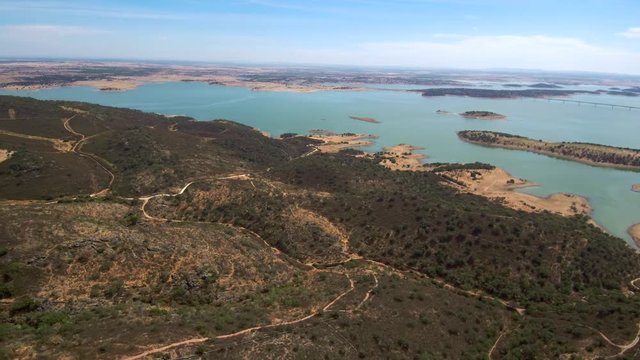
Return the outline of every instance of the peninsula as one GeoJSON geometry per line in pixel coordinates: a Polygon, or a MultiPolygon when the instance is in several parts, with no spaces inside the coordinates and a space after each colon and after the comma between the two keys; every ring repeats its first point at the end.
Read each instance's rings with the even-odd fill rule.
{"type": "Polygon", "coordinates": [[[549,142],[541,140],[536,140],[521,136],[498,132],[469,130],[458,132],[459,138],[464,141],[485,146],[527,151],[559,158],[583,163],[594,166],[611,167],[623,169],[640,170],[640,150],[634,149],[595,144],[576,142],[549,142]]]}

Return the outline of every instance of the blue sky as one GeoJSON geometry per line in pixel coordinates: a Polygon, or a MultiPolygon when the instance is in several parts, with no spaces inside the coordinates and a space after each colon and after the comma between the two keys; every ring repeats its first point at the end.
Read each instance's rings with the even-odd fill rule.
{"type": "Polygon", "coordinates": [[[10,1],[0,0],[0,57],[42,57],[180,60],[227,62],[376,65],[434,68],[517,68],[614,72],[640,74],[640,0],[419,0],[267,0],[97,1],[93,0],[75,1],[10,1]]]}

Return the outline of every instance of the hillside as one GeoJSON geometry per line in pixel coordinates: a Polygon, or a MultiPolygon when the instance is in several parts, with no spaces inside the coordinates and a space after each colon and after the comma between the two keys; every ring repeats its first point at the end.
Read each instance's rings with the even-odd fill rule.
{"type": "Polygon", "coordinates": [[[14,97],[0,97],[0,147],[13,154],[0,164],[0,186],[1,355],[7,358],[266,358],[518,359],[614,356],[631,358],[637,350],[640,318],[640,256],[623,242],[588,224],[585,216],[563,217],[548,213],[525,213],[445,185],[450,180],[436,171],[393,171],[379,165],[382,155],[361,158],[355,150],[328,154],[313,150],[320,140],[295,135],[273,140],[252,128],[227,120],[202,122],[76,102],[43,101],[14,97]]]}
{"type": "Polygon", "coordinates": [[[596,166],[613,167],[625,169],[640,170],[640,150],[636,149],[624,148],[595,144],[572,142],[549,142],[541,140],[537,140],[515,135],[503,133],[487,131],[477,131],[462,131],[458,133],[459,138],[465,141],[486,146],[528,151],[541,154],[584,163],[596,166]]]}

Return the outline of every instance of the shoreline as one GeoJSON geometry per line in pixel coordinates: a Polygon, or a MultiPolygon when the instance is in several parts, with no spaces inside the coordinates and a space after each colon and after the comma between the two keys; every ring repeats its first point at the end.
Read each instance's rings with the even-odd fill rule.
{"type": "MultiPolygon", "coordinates": [[[[482,169],[457,170],[444,171],[440,173],[448,176],[461,183],[448,182],[442,181],[445,185],[450,186],[461,192],[471,193],[493,200],[499,201],[505,206],[517,210],[529,212],[539,212],[548,211],[563,216],[573,216],[579,214],[588,216],[591,224],[608,233],[606,229],[597,223],[591,216],[593,209],[588,199],[579,195],[567,193],[554,193],[544,197],[517,191],[519,189],[538,186],[540,185],[528,180],[515,177],[503,169],[496,167],[492,170],[482,169]]],[[[431,171],[433,167],[421,162],[428,157],[423,154],[415,154],[414,150],[423,150],[423,148],[405,144],[400,144],[390,147],[385,147],[383,151],[375,154],[367,153],[358,156],[373,157],[378,154],[382,159],[379,164],[392,170],[403,171],[431,171]]],[[[362,139],[367,139],[366,146],[372,145],[372,135],[352,134],[338,134],[308,136],[311,138],[323,141],[327,144],[316,146],[322,152],[336,152],[348,148],[353,148],[352,143],[361,146],[362,139]]]]}
{"type": "MultiPolygon", "coordinates": [[[[579,195],[567,193],[554,193],[544,197],[517,191],[519,189],[538,186],[540,185],[528,180],[515,177],[503,169],[497,167],[491,170],[485,169],[454,170],[441,172],[462,184],[447,182],[446,184],[455,188],[462,192],[471,193],[499,201],[504,205],[513,209],[529,212],[538,212],[547,211],[564,216],[571,216],[579,214],[591,217],[593,209],[588,199],[579,195]]],[[[604,229],[593,221],[594,225],[604,229]]]]}

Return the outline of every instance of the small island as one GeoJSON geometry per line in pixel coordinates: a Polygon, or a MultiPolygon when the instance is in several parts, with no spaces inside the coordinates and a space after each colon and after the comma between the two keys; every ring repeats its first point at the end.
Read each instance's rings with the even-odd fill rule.
{"type": "Polygon", "coordinates": [[[545,83],[538,83],[534,84],[528,85],[529,88],[546,89],[558,89],[562,88],[562,87],[555,84],[545,83]]]}
{"type": "Polygon", "coordinates": [[[350,116],[349,117],[349,118],[354,120],[366,122],[371,123],[379,123],[381,122],[376,119],[371,117],[350,116]]]}
{"type": "Polygon", "coordinates": [[[468,111],[464,112],[459,114],[459,115],[465,118],[469,119],[492,120],[501,120],[506,119],[506,116],[504,115],[493,112],[487,111],[468,111]]]}
{"type": "Polygon", "coordinates": [[[640,150],[627,148],[615,147],[604,145],[575,142],[549,142],[541,140],[536,140],[516,135],[497,132],[485,131],[474,131],[468,130],[459,132],[458,133],[459,138],[464,141],[486,146],[528,151],[563,159],[581,162],[590,165],[635,170],[640,170],[640,150]]]}

